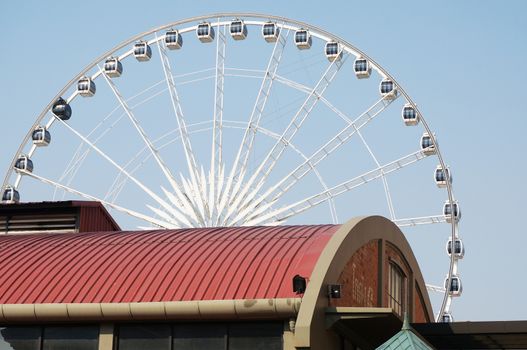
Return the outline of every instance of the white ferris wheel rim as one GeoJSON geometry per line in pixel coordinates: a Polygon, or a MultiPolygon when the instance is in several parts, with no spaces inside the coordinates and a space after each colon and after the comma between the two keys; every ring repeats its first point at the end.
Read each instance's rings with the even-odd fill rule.
{"type": "MultiPolygon", "coordinates": [[[[312,36],[326,42],[333,41],[338,42],[344,51],[354,56],[366,59],[374,70],[385,79],[390,79],[396,86],[397,90],[414,109],[419,116],[419,120],[430,137],[436,149],[436,155],[440,165],[443,169],[447,168],[434,134],[417,106],[410,96],[391,74],[365,53],[347,41],[322,29],[312,25],[283,17],[264,14],[250,13],[225,12],[192,17],[160,26],[127,39],[98,57],[65,85],[42,111],[37,118],[20,145],[12,160],[3,182],[3,188],[7,186],[12,175],[16,160],[30,140],[33,130],[40,124],[52,107],[54,102],[59,98],[72,86],[88,72],[116,52],[131,44],[148,36],[155,35],[163,31],[190,23],[199,22],[209,20],[212,27],[228,26],[232,18],[243,19],[247,25],[256,25],[260,26],[270,21],[275,21],[279,28],[291,30],[307,29],[312,36]]],[[[437,317],[440,321],[445,313],[449,313],[452,301],[452,293],[445,289],[442,303],[437,317]]],[[[453,252],[450,256],[450,263],[446,283],[449,287],[453,276],[457,271],[457,258],[453,252]]],[[[451,236],[452,242],[459,238],[457,223],[454,217],[454,210],[451,210],[451,236]]],[[[446,188],[449,202],[451,206],[455,203],[451,181],[446,181],[446,188]]],[[[197,30],[197,24],[179,30],[181,34],[197,30]]],[[[117,57],[121,60],[133,54],[133,48],[117,57]]],[[[148,44],[156,43],[164,39],[164,36],[158,36],[148,41],[148,44]]],[[[69,102],[76,97],[75,93],[66,100],[69,102]]],[[[433,286],[429,289],[441,290],[442,289],[433,286]]],[[[91,78],[95,78],[101,73],[97,73],[91,78]]],[[[18,183],[21,175],[19,174],[17,180],[18,183]]]]}

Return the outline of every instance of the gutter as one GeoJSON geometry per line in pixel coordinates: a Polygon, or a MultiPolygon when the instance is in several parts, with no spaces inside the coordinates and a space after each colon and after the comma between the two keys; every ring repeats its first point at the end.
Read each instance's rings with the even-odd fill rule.
{"type": "Polygon", "coordinates": [[[98,321],[121,320],[169,320],[252,319],[268,318],[272,319],[293,317],[297,315],[301,304],[301,298],[275,298],[271,299],[210,300],[188,301],[153,302],[113,303],[53,303],[31,304],[0,304],[0,322],[54,321],[98,321]]]}

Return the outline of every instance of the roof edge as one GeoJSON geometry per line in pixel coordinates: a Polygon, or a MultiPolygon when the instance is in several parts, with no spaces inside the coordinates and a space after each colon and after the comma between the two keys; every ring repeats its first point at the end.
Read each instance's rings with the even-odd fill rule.
{"type": "Polygon", "coordinates": [[[39,304],[0,304],[0,322],[55,321],[96,321],[119,320],[143,320],[154,319],[158,320],[217,319],[246,319],[269,318],[287,318],[297,315],[301,302],[301,298],[276,298],[272,299],[209,300],[189,301],[154,302],[120,303],[61,303],[39,304]]]}

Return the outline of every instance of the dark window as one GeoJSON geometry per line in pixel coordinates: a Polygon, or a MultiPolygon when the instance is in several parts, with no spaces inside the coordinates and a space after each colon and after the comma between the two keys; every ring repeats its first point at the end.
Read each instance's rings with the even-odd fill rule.
{"type": "Polygon", "coordinates": [[[41,327],[0,327],[0,350],[39,350],[41,341],[41,327]]]}
{"type": "Polygon", "coordinates": [[[185,324],[175,325],[173,331],[173,350],[196,350],[200,349],[215,350],[223,350],[226,348],[227,326],[224,324],[203,324],[198,323],[194,324],[185,324]]]}
{"type": "Polygon", "coordinates": [[[121,326],[119,329],[119,333],[118,350],[141,350],[145,349],[152,350],[171,350],[171,327],[165,324],[161,325],[152,324],[150,325],[131,325],[121,326]]]}
{"type": "Polygon", "coordinates": [[[446,180],[445,178],[445,174],[442,169],[437,169],[436,172],[436,181],[441,182],[445,181],[446,180]]]}
{"type": "Polygon", "coordinates": [[[265,24],[264,27],[264,35],[274,35],[274,24],[265,24]]]}
{"type": "Polygon", "coordinates": [[[454,245],[455,249],[455,254],[460,254],[461,252],[461,241],[457,240],[456,240],[454,245]]]}
{"type": "Polygon", "coordinates": [[[433,146],[432,140],[431,138],[427,136],[422,139],[422,148],[427,148],[433,146]]]}
{"type": "Polygon", "coordinates": [[[44,333],[43,350],[68,350],[72,349],[79,350],[98,350],[98,346],[99,326],[84,326],[82,327],[44,327],[44,333]]]}
{"type": "Polygon", "coordinates": [[[389,81],[383,81],[381,84],[381,91],[383,94],[390,93],[393,89],[393,82],[389,81]]]}
{"type": "Polygon", "coordinates": [[[283,326],[279,323],[245,323],[243,324],[231,324],[229,327],[229,350],[282,350],[282,340],[283,326]]]}
{"type": "MultiPolygon", "coordinates": [[[[451,215],[452,211],[450,203],[446,204],[444,212],[445,215],[451,215]]],[[[456,203],[455,202],[453,207],[454,209],[454,217],[457,217],[458,213],[458,208],[456,203]]]]}
{"type": "Polygon", "coordinates": [[[308,36],[306,31],[300,31],[295,33],[295,42],[298,43],[307,43],[308,39],[307,38],[308,36]]]}
{"type": "Polygon", "coordinates": [[[368,70],[368,65],[366,60],[357,60],[354,67],[356,72],[367,72],[368,70]]]}
{"type": "Polygon", "coordinates": [[[145,46],[143,45],[137,45],[135,48],[135,54],[138,55],[144,55],[146,50],[145,51],[145,46]]]}
{"type": "Polygon", "coordinates": [[[239,22],[234,22],[233,24],[232,22],[230,29],[231,33],[236,34],[238,34],[242,32],[242,24],[239,22]]]}
{"type": "Polygon", "coordinates": [[[273,36],[275,32],[275,28],[274,24],[265,24],[264,27],[263,32],[265,36],[273,36]]]}
{"type": "Polygon", "coordinates": [[[175,32],[171,32],[166,34],[166,42],[169,43],[174,43],[178,42],[178,34],[175,32]]]}
{"type": "Polygon", "coordinates": [[[283,326],[281,322],[250,322],[246,323],[188,323],[166,324],[145,324],[123,325],[119,327],[117,346],[117,350],[228,350],[279,350],[283,348],[282,342],[283,326]]]}
{"type": "Polygon", "coordinates": [[[459,291],[459,282],[457,278],[453,278],[451,281],[451,286],[450,291],[454,292],[459,291]]]}
{"type": "Polygon", "coordinates": [[[402,316],[406,308],[406,279],[401,269],[394,263],[390,261],[389,268],[388,295],[389,302],[388,306],[392,308],[397,315],[402,316]]]}
{"type": "Polygon", "coordinates": [[[326,54],[329,55],[337,55],[338,53],[338,44],[336,43],[331,43],[326,46],[326,54]]]}
{"type": "Polygon", "coordinates": [[[113,60],[109,61],[107,61],[105,65],[105,70],[108,71],[114,71],[116,68],[116,62],[113,60]]]}
{"type": "Polygon", "coordinates": [[[209,29],[208,25],[199,25],[198,28],[198,35],[201,36],[208,36],[209,34],[209,29]]]}
{"type": "Polygon", "coordinates": [[[411,119],[411,120],[415,119],[416,115],[415,110],[411,107],[405,107],[403,113],[404,119],[411,119]]]}

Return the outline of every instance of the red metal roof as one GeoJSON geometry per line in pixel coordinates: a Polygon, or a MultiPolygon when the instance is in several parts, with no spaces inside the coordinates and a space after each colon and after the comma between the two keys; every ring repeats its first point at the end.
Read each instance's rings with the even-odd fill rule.
{"type": "Polygon", "coordinates": [[[297,274],[309,277],[325,245],[340,226],[336,225],[313,226],[245,227],[128,232],[82,233],[73,235],[63,234],[47,234],[18,236],[0,236],[0,304],[138,302],[202,300],[254,299],[297,297],[292,290],[292,277],[297,274]]]}

